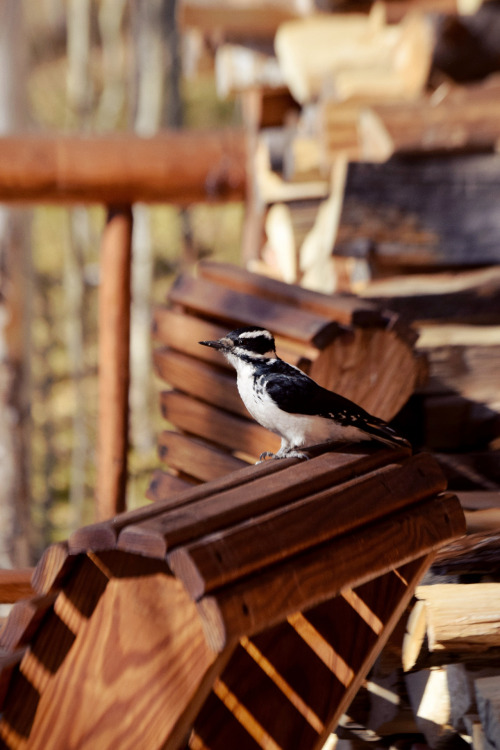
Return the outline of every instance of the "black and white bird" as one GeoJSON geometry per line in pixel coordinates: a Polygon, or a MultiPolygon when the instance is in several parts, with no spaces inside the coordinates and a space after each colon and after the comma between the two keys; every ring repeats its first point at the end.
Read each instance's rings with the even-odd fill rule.
{"type": "Polygon", "coordinates": [[[372,439],[394,446],[410,447],[409,442],[400,436],[383,420],[373,416],[348,399],[322,387],[298,368],[283,361],[276,354],[274,336],[267,330],[255,327],[246,327],[234,330],[218,340],[198,342],[220,351],[236,370],[238,391],[247,409],[258,423],[281,437],[281,446],[276,454],[265,452],[260,456],[260,460],[267,458],[308,457],[304,452],[297,450],[331,442],[348,442],[372,439]]]}

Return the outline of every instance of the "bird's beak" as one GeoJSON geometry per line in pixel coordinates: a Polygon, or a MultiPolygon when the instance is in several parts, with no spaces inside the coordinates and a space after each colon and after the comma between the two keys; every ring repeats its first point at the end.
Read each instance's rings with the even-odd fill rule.
{"type": "Polygon", "coordinates": [[[228,340],[224,338],[223,339],[208,341],[202,341],[198,342],[199,344],[210,347],[215,349],[224,351],[228,349],[228,340]]]}

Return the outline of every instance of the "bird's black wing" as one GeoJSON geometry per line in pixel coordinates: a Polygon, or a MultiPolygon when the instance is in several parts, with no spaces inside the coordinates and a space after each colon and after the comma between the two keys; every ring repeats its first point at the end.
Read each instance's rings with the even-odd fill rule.
{"type": "Polygon", "coordinates": [[[303,372],[283,361],[275,361],[266,374],[266,389],[268,394],[281,409],[289,413],[317,416],[330,419],[342,426],[349,426],[356,427],[376,439],[399,445],[408,445],[407,441],[399,437],[396,432],[381,419],[370,414],[364,409],[347,398],[326,389],[319,385],[303,372]]]}

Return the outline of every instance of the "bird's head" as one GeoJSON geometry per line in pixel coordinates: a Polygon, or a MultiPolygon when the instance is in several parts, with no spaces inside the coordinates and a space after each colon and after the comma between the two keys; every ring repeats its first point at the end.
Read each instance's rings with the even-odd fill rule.
{"type": "Polygon", "coordinates": [[[254,327],[244,327],[232,331],[225,336],[217,340],[211,341],[199,341],[201,345],[208,346],[216,349],[226,356],[228,360],[235,364],[235,360],[251,361],[252,360],[276,357],[274,336],[268,331],[262,328],[254,327]]]}

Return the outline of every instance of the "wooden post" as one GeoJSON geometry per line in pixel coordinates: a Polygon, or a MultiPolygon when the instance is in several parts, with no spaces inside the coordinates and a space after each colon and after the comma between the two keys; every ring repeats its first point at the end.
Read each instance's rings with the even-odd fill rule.
{"type": "Polygon", "coordinates": [[[131,294],[130,289],[132,221],[131,206],[109,206],[107,224],[102,237],[101,254],[101,280],[99,302],[99,407],[98,430],[98,471],[96,487],[96,514],[99,521],[109,518],[125,509],[125,499],[127,468],[130,311],[131,294]]]}

